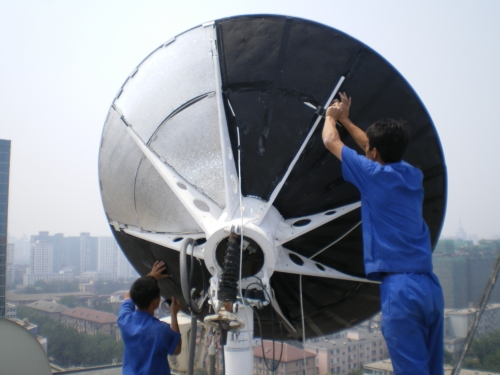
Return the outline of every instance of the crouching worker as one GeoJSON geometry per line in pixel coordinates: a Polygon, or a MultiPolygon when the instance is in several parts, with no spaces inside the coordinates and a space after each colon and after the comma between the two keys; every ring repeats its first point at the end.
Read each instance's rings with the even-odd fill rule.
{"type": "Polygon", "coordinates": [[[154,312],[160,304],[160,291],[157,280],[170,276],[161,273],[165,268],[164,263],[156,261],[151,271],[147,276],[141,277],[134,282],[130,290],[126,295],[118,316],[118,324],[124,344],[123,375],[142,375],[157,374],[170,375],[170,369],[166,355],[178,355],[181,351],[181,337],[177,317],[182,304],[174,297],[170,308],[171,318],[171,325],[163,322],[154,317],[154,312]]]}
{"type": "Polygon", "coordinates": [[[362,204],[361,209],[365,271],[369,279],[381,281],[382,332],[388,347],[395,375],[443,375],[443,294],[438,280],[432,271],[432,259],[430,234],[422,215],[424,192],[422,185],[423,173],[402,160],[409,138],[408,129],[398,122],[390,119],[377,121],[367,129],[366,133],[351,122],[348,115],[351,99],[340,93],[341,101],[336,100],[328,109],[322,135],[325,146],[341,161],[343,178],[356,186],[360,190],[362,204]],[[336,120],[341,123],[365,153],[364,157],[343,144],[336,128],[336,120]]]}

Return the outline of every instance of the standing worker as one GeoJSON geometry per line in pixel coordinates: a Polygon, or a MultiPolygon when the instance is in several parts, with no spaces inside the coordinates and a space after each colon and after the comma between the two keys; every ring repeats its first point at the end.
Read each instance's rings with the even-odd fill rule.
{"type": "Polygon", "coordinates": [[[171,325],[163,322],[154,317],[154,312],[160,304],[160,291],[157,280],[170,276],[161,273],[166,269],[164,263],[156,261],[149,274],[136,280],[127,294],[119,311],[118,324],[124,344],[123,367],[123,375],[170,375],[170,370],[167,355],[178,355],[181,351],[181,337],[177,317],[181,305],[179,301],[173,297],[170,308],[171,318],[171,325]]]}
{"type": "Polygon", "coordinates": [[[342,163],[343,178],[357,187],[361,195],[361,209],[365,273],[370,280],[381,281],[382,332],[387,344],[395,375],[439,375],[443,375],[443,315],[444,305],[442,289],[437,278],[432,271],[432,256],[430,234],[422,215],[424,191],[422,185],[423,175],[421,171],[402,160],[409,141],[409,132],[403,124],[391,119],[378,120],[364,132],[349,120],[349,110],[352,100],[344,93],[340,93],[341,100],[335,100],[327,110],[322,136],[325,145],[342,163]],[[365,153],[366,158],[343,144],[336,128],[338,120],[365,153]]]}

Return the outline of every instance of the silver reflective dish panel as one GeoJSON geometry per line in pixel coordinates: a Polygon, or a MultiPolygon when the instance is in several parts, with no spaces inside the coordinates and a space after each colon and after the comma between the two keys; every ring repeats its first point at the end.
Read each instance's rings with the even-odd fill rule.
{"type": "Polygon", "coordinates": [[[182,34],[157,49],[142,62],[124,84],[112,106],[104,127],[99,160],[99,167],[103,204],[109,220],[125,225],[137,227],[144,231],[178,233],[202,231],[199,226],[140,149],[127,130],[128,125],[139,137],[162,161],[170,166],[188,182],[223,209],[225,205],[224,178],[217,106],[216,85],[212,49],[213,27],[200,26],[182,34]]]}
{"type": "Polygon", "coordinates": [[[142,155],[141,151],[129,135],[126,126],[120,118],[120,115],[111,107],[103,132],[99,160],[99,173],[102,199],[105,210],[109,220],[129,225],[138,226],[138,220],[135,205],[134,191],[135,179],[142,155]]]}
{"type": "Polygon", "coordinates": [[[142,62],[137,69],[137,72],[124,84],[122,92],[115,102],[123,113],[127,121],[131,125],[145,143],[149,143],[149,139],[164,120],[175,111],[194,98],[209,92],[215,91],[215,79],[211,47],[212,27],[197,27],[177,37],[169,44],[158,49],[142,62]]]}
{"type": "Polygon", "coordinates": [[[224,186],[224,178],[218,120],[216,95],[212,95],[204,98],[191,105],[163,123],[158,130],[150,143],[150,147],[182,176],[186,180],[218,204],[222,209],[225,205],[224,186]]]}
{"type": "Polygon", "coordinates": [[[135,194],[135,202],[140,228],[147,231],[176,233],[185,232],[191,233],[201,231],[201,229],[159,174],[151,164],[144,156],[137,172],[135,194]]]}

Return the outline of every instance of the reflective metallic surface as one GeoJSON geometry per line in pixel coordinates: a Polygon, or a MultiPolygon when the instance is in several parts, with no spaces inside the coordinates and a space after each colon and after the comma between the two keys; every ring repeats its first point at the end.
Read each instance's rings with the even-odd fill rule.
{"type": "Polygon", "coordinates": [[[153,139],[150,143],[150,147],[182,176],[190,183],[198,188],[220,206],[225,208],[224,181],[221,148],[218,121],[216,100],[215,95],[201,99],[163,123],[158,129],[153,139]]]}

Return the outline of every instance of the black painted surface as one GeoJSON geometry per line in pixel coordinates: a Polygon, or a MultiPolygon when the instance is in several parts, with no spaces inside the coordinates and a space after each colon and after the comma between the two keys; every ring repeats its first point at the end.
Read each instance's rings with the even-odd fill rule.
{"type": "MultiPolygon", "coordinates": [[[[341,76],[347,77],[340,89],[353,98],[350,116],[353,122],[363,129],[379,119],[386,117],[407,120],[412,138],[405,157],[407,162],[422,169],[425,176],[424,218],[430,227],[432,242],[436,243],[444,216],[446,197],[446,169],[438,137],[427,111],[409,84],[388,62],[366,45],[335,29],[306,20],[279,16],[243,16],[216,21],[224,93],[234,111],[235,118],[226,102],[226,113],[234,154],[237,152],[236,126],[240,126],[242,155],[242,190],[245,195],[268,200],[298,150],[316,118],[313,110],[302,103],[308,101],[316,105],[324,105],[341,76]]],[[[324,147],[321,136],[323,122],[321,122],[277,198],[274,205],[286,219],[316,213],[357,201],[359,197],[358,190],[341,178],[341,163],[324,147]]],[[[348,134],[341,132],[344,143],[362,153],[348,134]]],[[[343,232],[332,227],[332,238],[343,232]]]]}

